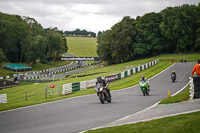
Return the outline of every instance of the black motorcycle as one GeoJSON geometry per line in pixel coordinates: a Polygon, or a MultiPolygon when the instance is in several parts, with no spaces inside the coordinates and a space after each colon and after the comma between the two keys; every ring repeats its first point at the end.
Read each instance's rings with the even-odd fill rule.
{"type": "Polygon", "coordinates": [[[176,75],[173,73],[171,76],[172,83],[173,81],[174,83],[176,79],[176,75]]]}
{"type": "Polygon", "coordinates": [[[106,102],[104,101],[111,102],[111,97],[110,92],[109,94],[107,90],[105,87],[104,88],[102,83],[98,83],[96,86],[96,88],[97,94],[101,103],[103,104],[106,102]]]}
{"type": "Polygon", "coordinates": [[[186,58],[184,58],[184,63],[186,63],[186,58]]]}

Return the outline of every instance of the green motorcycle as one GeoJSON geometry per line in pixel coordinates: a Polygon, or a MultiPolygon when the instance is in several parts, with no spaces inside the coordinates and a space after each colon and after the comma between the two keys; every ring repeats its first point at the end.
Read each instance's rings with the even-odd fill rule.
{"type": "Polygon", "coordinates": [[[147,81],[142,81],[144,80],[140,81],[139,83],[141,90],[142,91],[144,96],[147,95],[149,95],[148,85],[147,81]]]}

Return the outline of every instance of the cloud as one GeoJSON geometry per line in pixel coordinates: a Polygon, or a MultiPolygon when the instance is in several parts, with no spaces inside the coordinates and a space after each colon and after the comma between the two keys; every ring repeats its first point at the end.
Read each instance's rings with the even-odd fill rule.
{"type": "Polygon", "coordinates": [[[15,14],[23,16],[28,16],[36,19],[44,28],[51,27],[56,27],[61,30],[74,30],[77,28],[89,30],[95,32],[106,30],[111,28],[114,24],[118,22],[125,16],[130,16],[134,18],[144,15],[146,13],[154,12],[158,12],[170,6],[176,6],[184,4],[199,4],[198,0],[140,0],[142,1],[134,0],[113,0],[115,1],[107,0],[49,0],[0,0],[0,12],[11,14],[15,14]]]}

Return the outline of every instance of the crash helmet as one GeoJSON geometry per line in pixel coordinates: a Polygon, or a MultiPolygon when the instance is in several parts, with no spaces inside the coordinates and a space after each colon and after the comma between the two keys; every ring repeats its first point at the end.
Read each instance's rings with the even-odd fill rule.
{"type": "Polygon", "coordinates": [[[97,78],[97,82],[102,82],[102,80],[101,76],[98,76],[97,78]]]}
{"type": "Polygon", "coordinates": [[[141,78],[144,82],[145,79],[144,74],[143,76],[142,74],[141,78]]]}
{"type": "Polygon", "coordinates": [[[200,59],[199,58],[197,62],[200,63],[200,59]]]}
{"type": "Polygon", "coordinates": [[[174,69],[172,72],[173,73],[175,73],[174,69]]]}

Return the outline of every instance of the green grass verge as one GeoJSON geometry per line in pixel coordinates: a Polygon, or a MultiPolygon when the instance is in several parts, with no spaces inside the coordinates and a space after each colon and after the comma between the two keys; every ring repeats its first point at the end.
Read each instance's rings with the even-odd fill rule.
{"type": "Polygon", "coordinates": [[[96,38],[80,37],[67,37],[68,53],[79,57],[98,57],[96,50],[97,50],[97,40],[96,38]]]}
{"type": "Polygon", "coordinates": [[[194,113],[186,114],[175,116],[163,118],[161,119],[153,120],[146,122],[141,122],[134,124],[125,125],[113,127],[105,128],[94,130],[89,131],[86,133],[199,133],[200,129],[199,122],[200,124],[200,112],[196,112],[194,113]]]}
{"type": "Polygon", "coordinates": [[[159,104],[163,104],[174,103],[185,101],[189,100],[190,96],[189,98],[189,90],[190,86],[188,85],[185,89],[176,95],[172,97],[169,97],[161,101],[159,104]]]}

